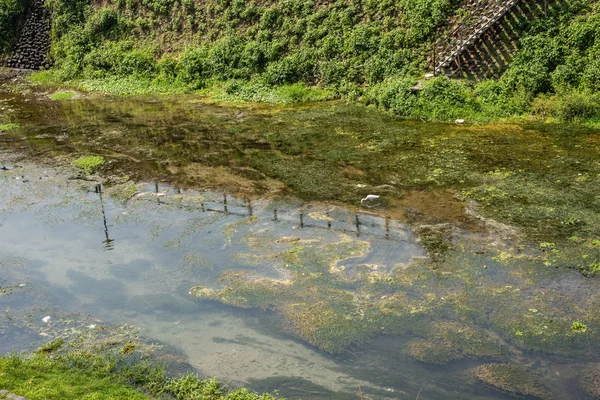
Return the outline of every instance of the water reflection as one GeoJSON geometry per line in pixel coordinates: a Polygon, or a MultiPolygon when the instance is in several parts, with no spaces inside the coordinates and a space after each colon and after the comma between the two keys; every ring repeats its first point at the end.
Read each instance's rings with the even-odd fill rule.
{"type": "Polygon", "coordinates": [[[95,191],[98,195],[100,204],[104,227],[105,239],[103,243],[106,250],[114,250],[114,240],[109,238],[109,233],[106,215],[102,193],[102,185],[98,183],[95,187],[95,191]]]}

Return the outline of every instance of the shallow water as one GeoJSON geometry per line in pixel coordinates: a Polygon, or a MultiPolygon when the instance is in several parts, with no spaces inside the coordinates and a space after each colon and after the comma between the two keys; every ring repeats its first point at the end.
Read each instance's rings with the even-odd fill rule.
{"type": "MultiPolygon", "coordinates": [[[[455,198],[452,187],[426,184],[415,171],[413,186],[392,185],[384,175],[365,177],[365,171],[377,172],[372,152],[330,143],[325,160],[316,149],[273,136],[282,131],[298,138],[323,125],[313,119],[347,112],[351,120],[364,113],[393,128],[397,139],[431,130],[440,131],[457,127],[404,122],[353,106],[326,104],[283,109],[209,104],[193,99],[131,99],[89,98],[53,104],[42,93],[1,94],[3,117],[23,127],[2,135],[0,161],[9,169],[0,171],[0,249],[1,287],[11,288],[2,296],[1,351],[32,349],[52,337],[66,334],[63,315],[84,314],[80,330],[95,320],[138,327],[142,335],[163,344],[202,374],[295,398],[425,398],[430,399],[511,398],[476,381],[473,369],[492,361],[528,366],[557,398],[584,397],[576,372],[591,365],[598,354],[597,280],[573,270],[548,268],[537,244],[522,239],[513,228],[465,211],[468,202],[455,198]],[[111,161],[103,171],[111,178],[98,189],[95,182],[68,178],[74,170],[55,160],[76,154],[101,154],[111,161]],[[434,347],[459,346],[461,355],[439,365],[418,361],[412,351],[423,340],[433,341],[434,347]],[[312,322],[311,305],[329,303],[324,312],[335,316],[339,307],[350,307],[350,322],[312,322]],[[386,192],[381,203],[362,207],[358,201],[367,189],[386,192]],[[579,320],[587,325],[586,333],[573,333],[570,325],[579,320]],[[192,296],[191,288],[201,287],[211,299],[192,296]],[[286,168],[263,163],[269,157],[288,163],[286,168]],[[389,300],[403,294],[396,306],[405,310],[391,310],[389,300]],[[328,170],[330,157],[339,157],[336,169],[328,170]],[[264,136],[249,140],[262,125],[264,136]],[[478,345],[485,340],[484,350],[464,350],[478,345]],[[226,273],[245,272],[238,281],[226,273]],[[337,336],[336,325],[349,331],[337,336]],[[52,317],[48,324],[41,321],[46,314],[52,317]]],[[[339,133],[352,129],[352,122],[334,120],[329,128],[339,133]]],[[[501,135],[520,140],[521,130],[511,126],[501,135]]],[[[363,127],[358,126],[353,136],[360,138],[363,127]]]]}

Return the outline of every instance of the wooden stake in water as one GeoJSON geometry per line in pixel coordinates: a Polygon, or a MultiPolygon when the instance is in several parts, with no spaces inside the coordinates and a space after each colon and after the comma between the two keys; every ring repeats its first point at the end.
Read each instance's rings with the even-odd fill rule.
{"type": "Polygon", "coordinates": [[[247,201],[247,205],[249,216],[253,216],[253,210],[252,203],[250,199],[245,200],[247,201]]]}
{"type": "Polygon", "coordinates": [[[115,241],[109,237],[109,233],[106,215],[103,203],[102,189],[102,185],[98,184],[95,189],[96,193],[98,193],[101,207],[101,211],[103,219],[104,231],[105,235],[105,239],[103,243],[106,250],[110,250],[114,249],[113,242],[115,241]]]}
{"type": "Polygon", "coordinates": [[[389,239],[390,237],[390,218],[391,217],[387,216],[385,222],[386,235],[386,239],[389,239]]]}

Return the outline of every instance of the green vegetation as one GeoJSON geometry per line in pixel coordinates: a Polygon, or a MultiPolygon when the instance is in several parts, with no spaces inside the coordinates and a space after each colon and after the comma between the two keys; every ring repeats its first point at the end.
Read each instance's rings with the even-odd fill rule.
{"type": "Polygon", "coordinates": [[[555,11],[546,19],[538,19],[533,22],[528,34],[521,42],[521,48],[513,62],[500,79],[484,81],[477,84],[451,80],[441,76],[424,83],[419,96],[411,95],[411,88],[416,83],[416,79],[392,78],[368,89],[366,93],[366,101],[391,110],[397,114],[412,117],[445,120],[459,118],[474,121],[508,117],[525,114],[533,114],[543,119],[552,118],[565,121],[579,121],[597,118],[600,112],[600,99],[598,95],[600,70],[600,38],[600,3],[593,1],[574,1],[555,11]]]}
{"type": "Polygon", "coordinates": [[[67,399],[108,399],[115,398],[144,399],[149,398],[125,383],[116,381],[109,371],[111,366],[107,363],[93,366],[86,362],[84,368],[75,368],[68,365],[73,361],[86,361],[83,355],[73,359],[56,359],[41,355],[35,355],[24,358],[15,355],[0,357],[0,386],[19,395],[32,399],[56,398],[67,399]]]}
{"type": "Polygon", "coordinates": [[[39,82],[68,82],[82,89],[124,94],[200,92],[228,100],[279,102],[295,102],[342,98],[362,101],[406,117],[445,120],[460,118],[470,121],[484,121],[530,114],[544,120],[585,121],[595,124],[600,117],[598,45],[600,28],[599,5],[596,1],[578,0],[552,8],[548,18],[532,21],[513,63],[500,79],[476,83],[439,77],[425,82],[417,94],[412,89],[426,69],[426,58],[434,40],[450,18],[463,14],[458,0],[347,1],[212,1],[197,3],[187,0],[150,0],[139,2],[116,0],[93,6],[86,0],[51,0],[54,70],[39,73],[34,79],[39,82]]]}
{"type": "Polygon", "coordinates": [[[587,331],[587,326],[584,324],[579,322],[576,322],[572,324],[572,329],[577,332],[584,333],[587,331]]]}
{"type": "Polygon", "coordinates": [[[121,355],[102,354],[97,351],[71,350],[64,352],[57,352],[64,342],[59,339],[44,346],[34,354],[27,356],[9,355],[0,357],[0,387],[17,394],[32,399],[98,400],[103,399],[151,399],[158,398],[222,400],[277,400],[269,394],[258,395],[245,389],[227,390],[215,379],[202,379],[192,373],[172,378],[167,375],[165,369],[146,360],[127,356],[131,351],[122,351],[121,355]]]}
{"type": "Polygon", "coordinates": [[[104,157],[100,156],[83,156],[73,161],[73,165],[79,169],[86,174],[90,174],[94,172],[103,165],[104,165],[105,161],[104,157]]]}
{"type": "Polygon", "coordinates": [[[73,92],[57,92],[50,95],[50,99],[54,101],[67,100],[74,98],[77,94],[73,92]]]}
{"type": "Polygon", "coordinates": [[[24,0],[0,0],[0,56],[9,52],[12,46],[17,27],[18,20],[23,16],[24,10],[24,0]]]}
{"type": "Polygon", "coordinates": [[[5,131],[16,129],[20,127],[20,125],[18,124],[13,123],[9,123],[7,124],[0,124],[0,132],[5,131]]]}

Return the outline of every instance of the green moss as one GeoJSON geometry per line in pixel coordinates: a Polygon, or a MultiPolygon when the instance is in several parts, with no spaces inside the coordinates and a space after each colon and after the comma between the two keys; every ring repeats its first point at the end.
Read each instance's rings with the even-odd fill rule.
{"type": "Polygon", "coordinates": [[[100,156],[83,156],[73,161],[73,165],[86,174],[90,174],[94,172],[102,166],[104,165],[105,161],[104,157],[100,156]]]}

